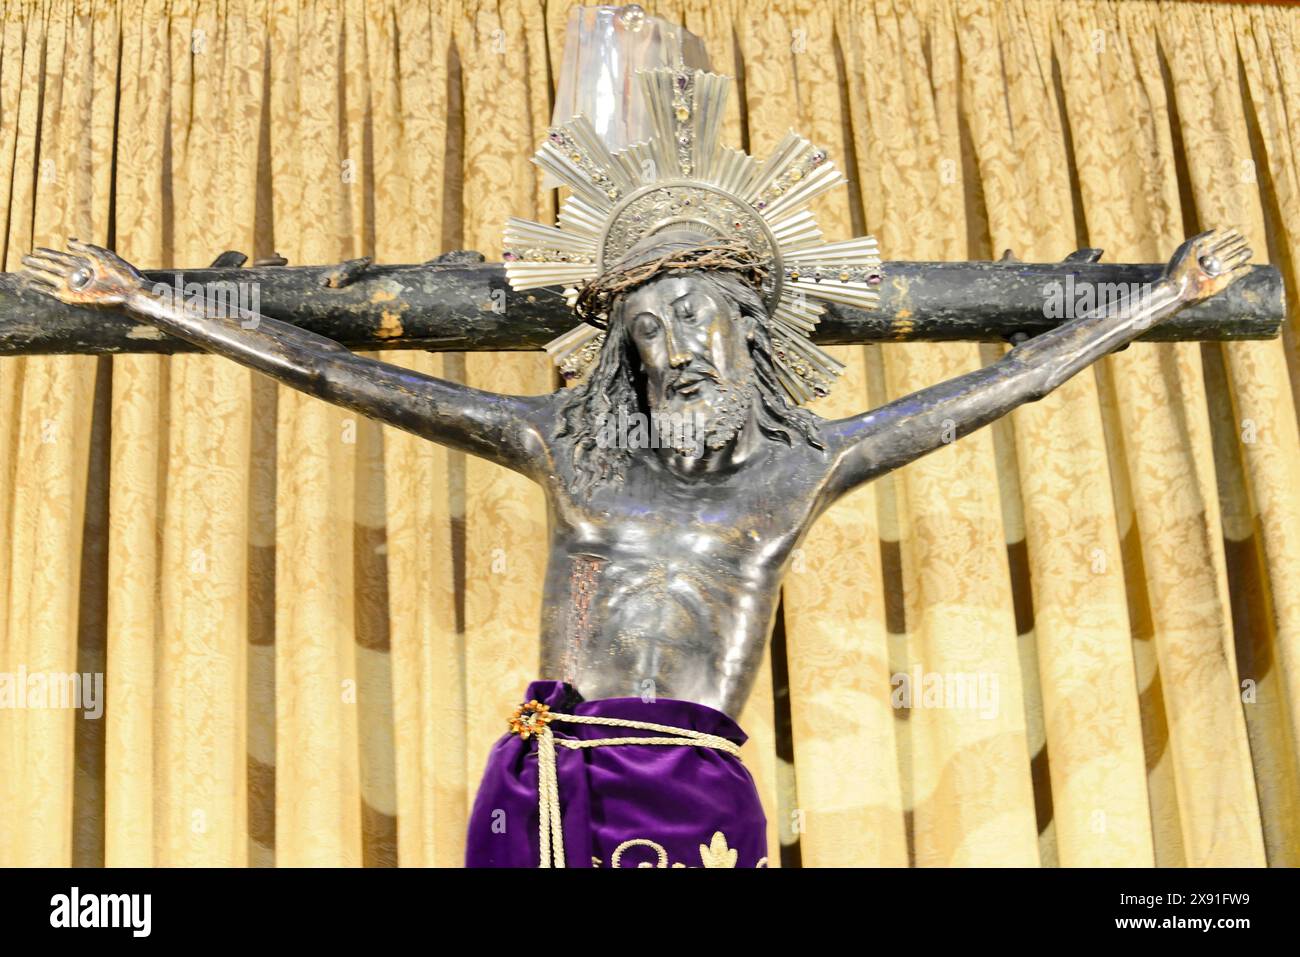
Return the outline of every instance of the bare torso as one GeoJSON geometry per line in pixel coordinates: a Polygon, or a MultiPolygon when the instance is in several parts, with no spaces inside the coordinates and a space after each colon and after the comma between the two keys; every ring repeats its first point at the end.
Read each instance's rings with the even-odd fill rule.
{"type": "Polygon", "coordinates": [[[759,669],[778,604],[781,583],[792,552],[821,507],[832,455],[803,443],[788,445],[766,440],[754,457],[734,473],[684,479],[667,469],[651,449],[639,453],[622,481],[579,498],[560,484],[549,487],[550,547],[541,625],[541,676],[569,681],[588,699],[627,696],[678,698],[703,703],[735,716],[743,706],[759,669]]]}

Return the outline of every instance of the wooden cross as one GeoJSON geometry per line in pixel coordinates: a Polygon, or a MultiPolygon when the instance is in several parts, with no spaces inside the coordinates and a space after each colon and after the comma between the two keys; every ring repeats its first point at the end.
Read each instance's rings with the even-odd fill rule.
{"type": "MultiPolygon", "coordinates": [[[[184,296],[188,292],[223,290],[233,304],[256,295],[256,311],[333,339],[354,350],[535,351],[576,324],[558,288],[514,292],[500,263],[487,263],[479,253],[459,250],[418,265],[377,265],[364,258],[329,266],[287,266],[282,258],[259,260],[245,269],[246,255],[225,251],[207,268],[145,271],[148,278],[184,296]]],[[[886,262],[879,309],[867,310],[831,304],[812,338],[821,345],[916,341],[1017,341],[1040,334],[1103,302],[1099,298],[1130,295],[1158,279],[1165,265],[1099,263],[1101,250],[1084,248],[1057,264],[1021,263],[1008,252],[997,262],[886,262]]],[[[152,353],[170,354],[200,350],[114,310],[67,306],[27,286],[17,274],[0,274],[0,355],[152,353]]],[[[1283,282],[1276,266],[1253,266],[1248,275],[1217,296],[1191,306],[1140,337],[1147,341],[1266,339],[1277,336],[1284,314],[1283,282]]]]}

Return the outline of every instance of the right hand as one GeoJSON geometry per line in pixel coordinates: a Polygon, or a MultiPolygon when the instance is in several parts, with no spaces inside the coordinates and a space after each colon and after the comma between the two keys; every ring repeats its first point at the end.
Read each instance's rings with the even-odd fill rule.
{"type": "Polygon", "coordinates": [[[65,303],[76,305],[97,305],[106,306],[122,304],[131,294],[144,288],[145,280],[139,271],[111,251],[98,246],[70,239],[68,245],[70,252],[62,252],[42,247],[23,257],[23,274],[30,284],[65,303]]]}

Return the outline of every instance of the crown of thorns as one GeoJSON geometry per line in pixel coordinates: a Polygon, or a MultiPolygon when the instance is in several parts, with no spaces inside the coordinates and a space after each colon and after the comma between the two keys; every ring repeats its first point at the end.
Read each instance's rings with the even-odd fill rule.
{"type": "Polygon", "coordinates": [[[602,329],[607,329],[614,302],[620,295],[665,272],[689,270],[730,271],[737,273],[757,289],[762,287],[768,273],[767,265],[752,253],[744,243],[733,240],[721,240],[688,249],[673,249],[656,257],[613,269],[590,281],[579,293],[573,309],[582,320],[602,329]]]}

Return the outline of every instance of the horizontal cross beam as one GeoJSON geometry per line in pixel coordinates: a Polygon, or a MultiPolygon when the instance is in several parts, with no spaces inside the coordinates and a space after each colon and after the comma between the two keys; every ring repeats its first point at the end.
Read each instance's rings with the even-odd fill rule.
{"type": "MultiPolygon", "coordinates": [[[[243,268],[246,256],[228,251],[207,269],[147,271],[146,278],[181,298],[203,289],[210,297],[220,289],[231,316],[239,305],[328,337],[356,350],[534,351],[575,325],[559,289],[512,290],[500,263],[486,263],[478,253],[454,252],[420,265],[375,265],[363,259],[332,266],[289,267],[277,259],[243,268]]],[[[1102,264],[1099,250],[1080,250],[1060,264],[1021,263],[1008,255],[998,262],[885,262],[879,308],[868,310],[831,304],[812,338],[821,345],[914,341],[1015,341],[1047,331],[1117,294],[1132,294],[1160,278],[1164,264],[1102,264]]],[[[30,287],[16,274],[0,274],[0,355],[158,353],[196,352],[198,348],[113,310],[67,306],[30,287]]],[[[1196,304],[1141,336],[1148,341],[1265,339],[1276,336],[1284,315],[1283,282],[1276,267],[1257,266],[1221,294],[1196,304]]]]}

